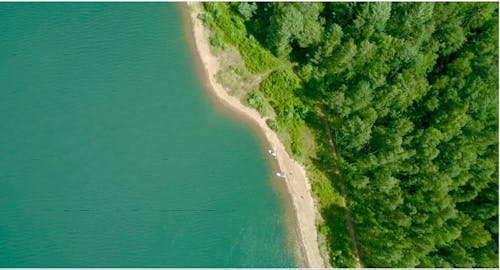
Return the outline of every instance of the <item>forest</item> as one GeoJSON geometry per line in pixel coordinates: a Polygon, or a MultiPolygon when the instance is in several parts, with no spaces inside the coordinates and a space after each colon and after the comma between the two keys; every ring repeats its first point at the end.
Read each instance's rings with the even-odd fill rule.
{"type": "Polygon", "coordinates": [[[332,3],[204,3],[205,12],[201,19],[212,31],[211,44],[221,50],[232,46],[238,49],[248,71],[254,74],[265,74],[258,88],[247,94],[254,105],[261,106],[259,97],[269,103],[276,116],[269,123],[274,130],[288,136],[287,146],[292,155],[306,164],[323,220],[318,229],[324,235],[331,267],[354,267],[356,255],[365,267],[498,267],[498,78],[498,3],[429,3],[352,2],[332,3]],[[304,146],[304,129],[309,130],[315,147],[304,146]],[[328,132],[332,136],[336,152],[330,147],[328,132]],[[353,232],[349,234],[348,221],[352,221],[353,232]],[[340,203],[341,198],[348,198],[346,206],[340,203]]]}

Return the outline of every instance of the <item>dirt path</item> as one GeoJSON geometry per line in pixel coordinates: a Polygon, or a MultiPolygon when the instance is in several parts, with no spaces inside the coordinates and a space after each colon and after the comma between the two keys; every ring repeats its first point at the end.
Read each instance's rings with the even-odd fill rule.
{"type": "Polygon", "coordinates": [[[332,162],[336,172],[338,176],[340,186],[343,199],[343,203],[345,210],[345,218],[347,223],[349,235],[351,240],[352,250],[353,250],[356,268],[362,268],[362,263],[359,251],[358,244],[355,233],[354,224],[353,226],[351,214],[349,207],[349,201],[348,196],[343,177],[342,172],[340,168],[337,149],[335,143],[331,134],[330,128],[324,112],[324,108],[319,103],[320,113],[320,117],[328,137],[329,144],[331,149],[332,157],[332,162]]]}

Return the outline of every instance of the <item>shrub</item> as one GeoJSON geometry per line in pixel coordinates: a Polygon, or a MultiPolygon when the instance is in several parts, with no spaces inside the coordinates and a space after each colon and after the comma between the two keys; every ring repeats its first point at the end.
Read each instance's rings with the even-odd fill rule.
{"type": "Polygon", "coordinates": [[[246,101],[249,106],[258,110],[261,115],[263,115],[267,114],[267,110],[265,106],[265,100],[263,96],[256,91],[251,91],[246,97],[246,101]]]}
{"type": "Polygon", "coordinates": [[[227,48],[227,44],[224,40],[219,32],[215,31],[213,35],[213,36],[210,37],[210,44],[214,47],[218,48],[225,49],[227,48]]]}
{"type": "Polygon", "coordinates": [[[280,126],[278,122],[274,119],[267,119],[266,122],[269,127],[274,131],[276,131],[276,132],[280,130],[280,126]]]}
{"type": "Polygon", "coordinates": [[[268,70],[272,68],[276,65],[276,61],[274,57],[268,50],[264,49],[254,37],[252,35],[239,45],[240,52],[249,71],[253,73],[261,73],[268,70]]]}
{"type": "Polygon", "coordinates": [[[260,88],[261,90],[270,100],[271,105],[277,114],[279,121],[292,121],[300,119],[297,109],[302,108],[301,101],[295,95],[295,91],[300,88],[300,82],[298,77],[289,68],[275,71],[262,81],[260,88]]]}

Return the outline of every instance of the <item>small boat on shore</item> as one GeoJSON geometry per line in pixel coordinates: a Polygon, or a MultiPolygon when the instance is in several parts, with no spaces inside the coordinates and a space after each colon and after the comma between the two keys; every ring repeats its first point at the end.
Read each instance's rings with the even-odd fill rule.
{"type": "Polygon", "coordinates": [[[286,178],[286,177],[285,173],[281,172],[276,173],[277,176],[282,178],[286,178]]]}
{"type": "Polygon", "coordinates": [[[276,158],[277,155],[275,151],[271,149],[269,149],[268,152],[270,155],[276,158]]]}

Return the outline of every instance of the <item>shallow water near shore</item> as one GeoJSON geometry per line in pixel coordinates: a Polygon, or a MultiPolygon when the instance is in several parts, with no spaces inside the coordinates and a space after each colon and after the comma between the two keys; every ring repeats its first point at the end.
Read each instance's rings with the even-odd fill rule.
{"type": "Polygon", "coordinates": [[[269,179],[272,172],[265,150],[256,135],[246,126],[215,110],[197,78],[191,54],[183,36],[181,16],[175,3],[0,3],[0,160],[0,267],[294,267],[296,263],[288,246],[283,214],[284,208],[269,179]]]}

